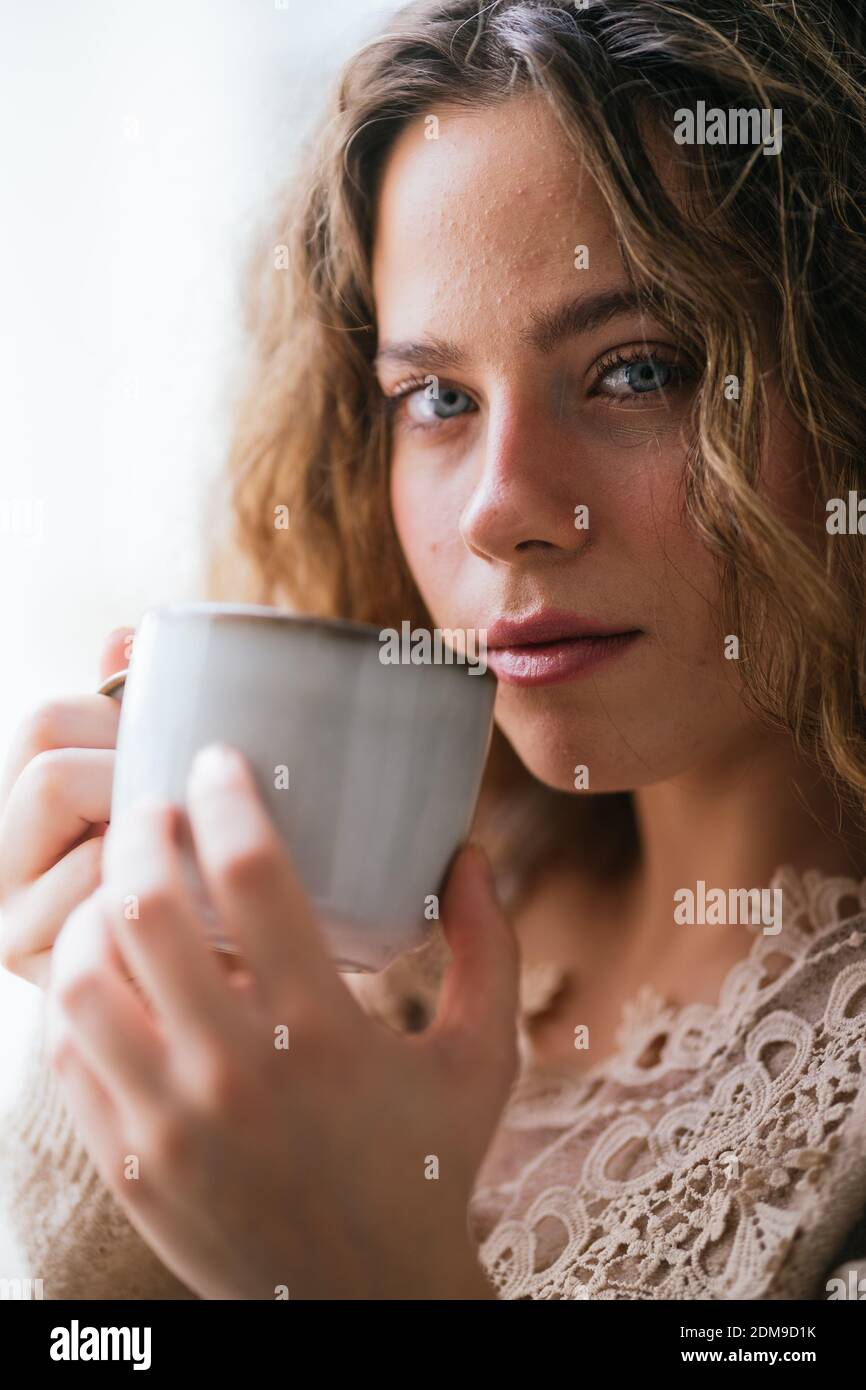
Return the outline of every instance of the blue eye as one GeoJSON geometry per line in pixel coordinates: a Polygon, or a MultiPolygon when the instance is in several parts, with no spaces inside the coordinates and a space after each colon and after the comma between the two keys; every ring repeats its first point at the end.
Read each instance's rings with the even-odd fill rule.
{"type": "Polygon", "coordinates": [[[465,412],[467,405],[471,407],[472,403],[466,392],[454,387],[439,387],[438,394],[434,395],[426,388],[422,390],[415,389],[407,393],[405,400],[407,415],[414,422],[420,424],[428,424],[434,421],[450,419],[465,412]]]}
{"type": "Polygon", "coordinates": [[[641,393],[658,389],[668,384],[672,376],[672,369],[670,364],[652,359],[647,359],[643,362],[633,363],[628,365],[625,371],[625,377],[628,385],[637,392],[641,393]]]}
{"type": "Polygon", "coordinates": [[[644,351],[614,352],[600,361],[595,368],[598,393],[614,402],[626,403],[640,397],[662,392],[668,385],[673,389],[684,384],[691,375],[686,367],[644,349],[644,351]]]}
{"type": "Polygon", "coordinates": [[[462,403],[471,403],[466,392],[452,387],[447,387],[440,390],[438,397],[431,398],[429,402],[436,418],[449,418],[454,415],[462,413],[462,403]]]}
{"type": "Polygon", "coordinates": [[[432,378],[428,378],[426,383],[408,382],[386,399],[389,412],[393,413],[399,410],[409,424],[415,427],[430,428],[476,409],[475,405],[468,393],[456,387],[441,384],[436,387],[432,385],[432,378]]]}

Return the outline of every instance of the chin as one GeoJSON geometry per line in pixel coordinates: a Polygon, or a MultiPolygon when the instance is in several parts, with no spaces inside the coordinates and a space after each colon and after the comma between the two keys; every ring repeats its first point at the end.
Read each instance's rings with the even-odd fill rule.
{"type": "Polygon", "coordinates": [[[618,775],[612,771],[608,776],[600,773],[598,767],[592,766],[588,785],[575,786],[576,776],[574,769],[577,764],[577,760],[562,774],[561,764],[554,764],[544,758],[530,759],[516,750],[526,768],[535,779],[552,790],[585,798],[601,794],[635,790],[635,782],[623,774],[618,775]]]}
{"type": "Polygon", "coordinates": [[[539,782],[553,790],[583,797],[610,793],[634,791],[640,785],[659,780],[644,767],[639,772],[631,766],[603,764],[589,755],[584,757],[522,739],[513,739],[503,730],[509,742],[527,771],[539,782]],[[588,780],[585,775],[580,785],[576,785],[576,769],[580,764],[589,769],[588,780]]]}
{"type": "Polygon", "coordinates": [[[634,771],[635,755],[618,731],[622,726],[631,727],[635,721],[635,712],[616,690],[600,695],[597,689],[570,682],[560,682],[545,687],[523,688],[500,682],[495,707],[496,723],[521,762],[539,781],[557,790],[572,792],[627,790],[627,772],[634,771]],[[589,787],[585,785],[586,773],[577,786],[575,769],[582,765],[588,769],[589,787]]]}
{"type": "Polygon", "coordinates": [[[690,765],[684,748],[661,728],[656,738],[648,737],[644,727],[641,747],[634,747],[628,739],[618,736],[609,719],[575,717],[575,711],[535,711],[531,714],[497,706],[496,723],[527,771],[541,783],[552,789],[577,796],[631,791],[682,772],[690,765]]]}
{"type": "Polygon", "coordinates": [[[597,767],[592,766],[589,754],[582,756],[576,750],[587,747],[586,736],[577,736],[566,728],[539,727],[534,720],[530,729],[527,721],[497,720],[500,729],[525,768],[540,782],[554,790],[579,794],[581,789],[575,786],[575,769],[580,763],[588,767],[590,786],[584,790],[596,790],[597,767]]]}

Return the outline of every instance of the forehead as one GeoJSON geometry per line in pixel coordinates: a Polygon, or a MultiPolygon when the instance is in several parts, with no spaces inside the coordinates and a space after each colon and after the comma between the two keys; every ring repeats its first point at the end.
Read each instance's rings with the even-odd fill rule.
{"type": "Polygon", "coordinates": [[[374,227],[373,282],[380,328],[389,335],[425,326],[445,334],[448,320],[495,307],[500,327],[512,312],[525,323],[527,305],[623,280],[611,216],[585,161],[569,144],[543,98],[532,95],[471,111],[446,106],[437,113],[438,129],[420,117],[403,129],[386,162],[378,194],[374,227]],[[575,269],[576,246],[589,248],[589,269],[575,269]]]}

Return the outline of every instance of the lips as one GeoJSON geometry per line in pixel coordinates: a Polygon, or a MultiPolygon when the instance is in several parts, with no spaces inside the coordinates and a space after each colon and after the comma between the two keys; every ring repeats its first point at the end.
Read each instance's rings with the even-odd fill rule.
{"type": "Polygon", "coordinates": [[[576,615],[550,610],[545,610],[520,620],[499,619],[487,629],[487,662],[499,680],[507,684],[526,685],[550,684],[576,678],[629,649],[643,635],[639,629],[608,626],[576,615]]]}

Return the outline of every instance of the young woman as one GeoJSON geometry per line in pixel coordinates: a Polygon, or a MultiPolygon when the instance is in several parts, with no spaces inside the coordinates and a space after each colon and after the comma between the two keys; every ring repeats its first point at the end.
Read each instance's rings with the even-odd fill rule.
{"type": "MultiPolygon", "coordinates": [[[[497,733],[474,834],[492,858],[500,895],[471,847],[455,861],[444,905],[444,979],[405,962],[351,991],[329,965],[311,910],[240,761],[220,748],[203,755],[189,784],[189,822],[212,895],[243,947],[244,969],[226,977],[206,950],[177,866],[178,811],[145,805],[105,829],[117,707],[100,694],[62,702],[29,721],[9,759],[1,860],[6,965],[47,988],[47,1039],[7,1137],[4,1161],[22,1238],[51,1296],[654,1298],[827,1298],[833,1267],[866,1252],[866,746],[862,536],[857,527],[864,443],[864,27],[854,7],[817,3],[494,0],[426,0],[409,6],[349,63],[309,164],[269,236],[252,296],[257,355],[230,462],[245,583],[217,556],[210,592],[366,621],[484,630],[498,680],[497,733]],[[292,1024],[291,1066],[267,1055],[275,1018],[292,1024]],[[119,904],[137,893],[141,917],[127,922],[119,904]],[[290,531],[272,525],[278,505],[290,507],[290,531]]],[[[122,664],[116,634],[104,670],[122,664]]]]}

